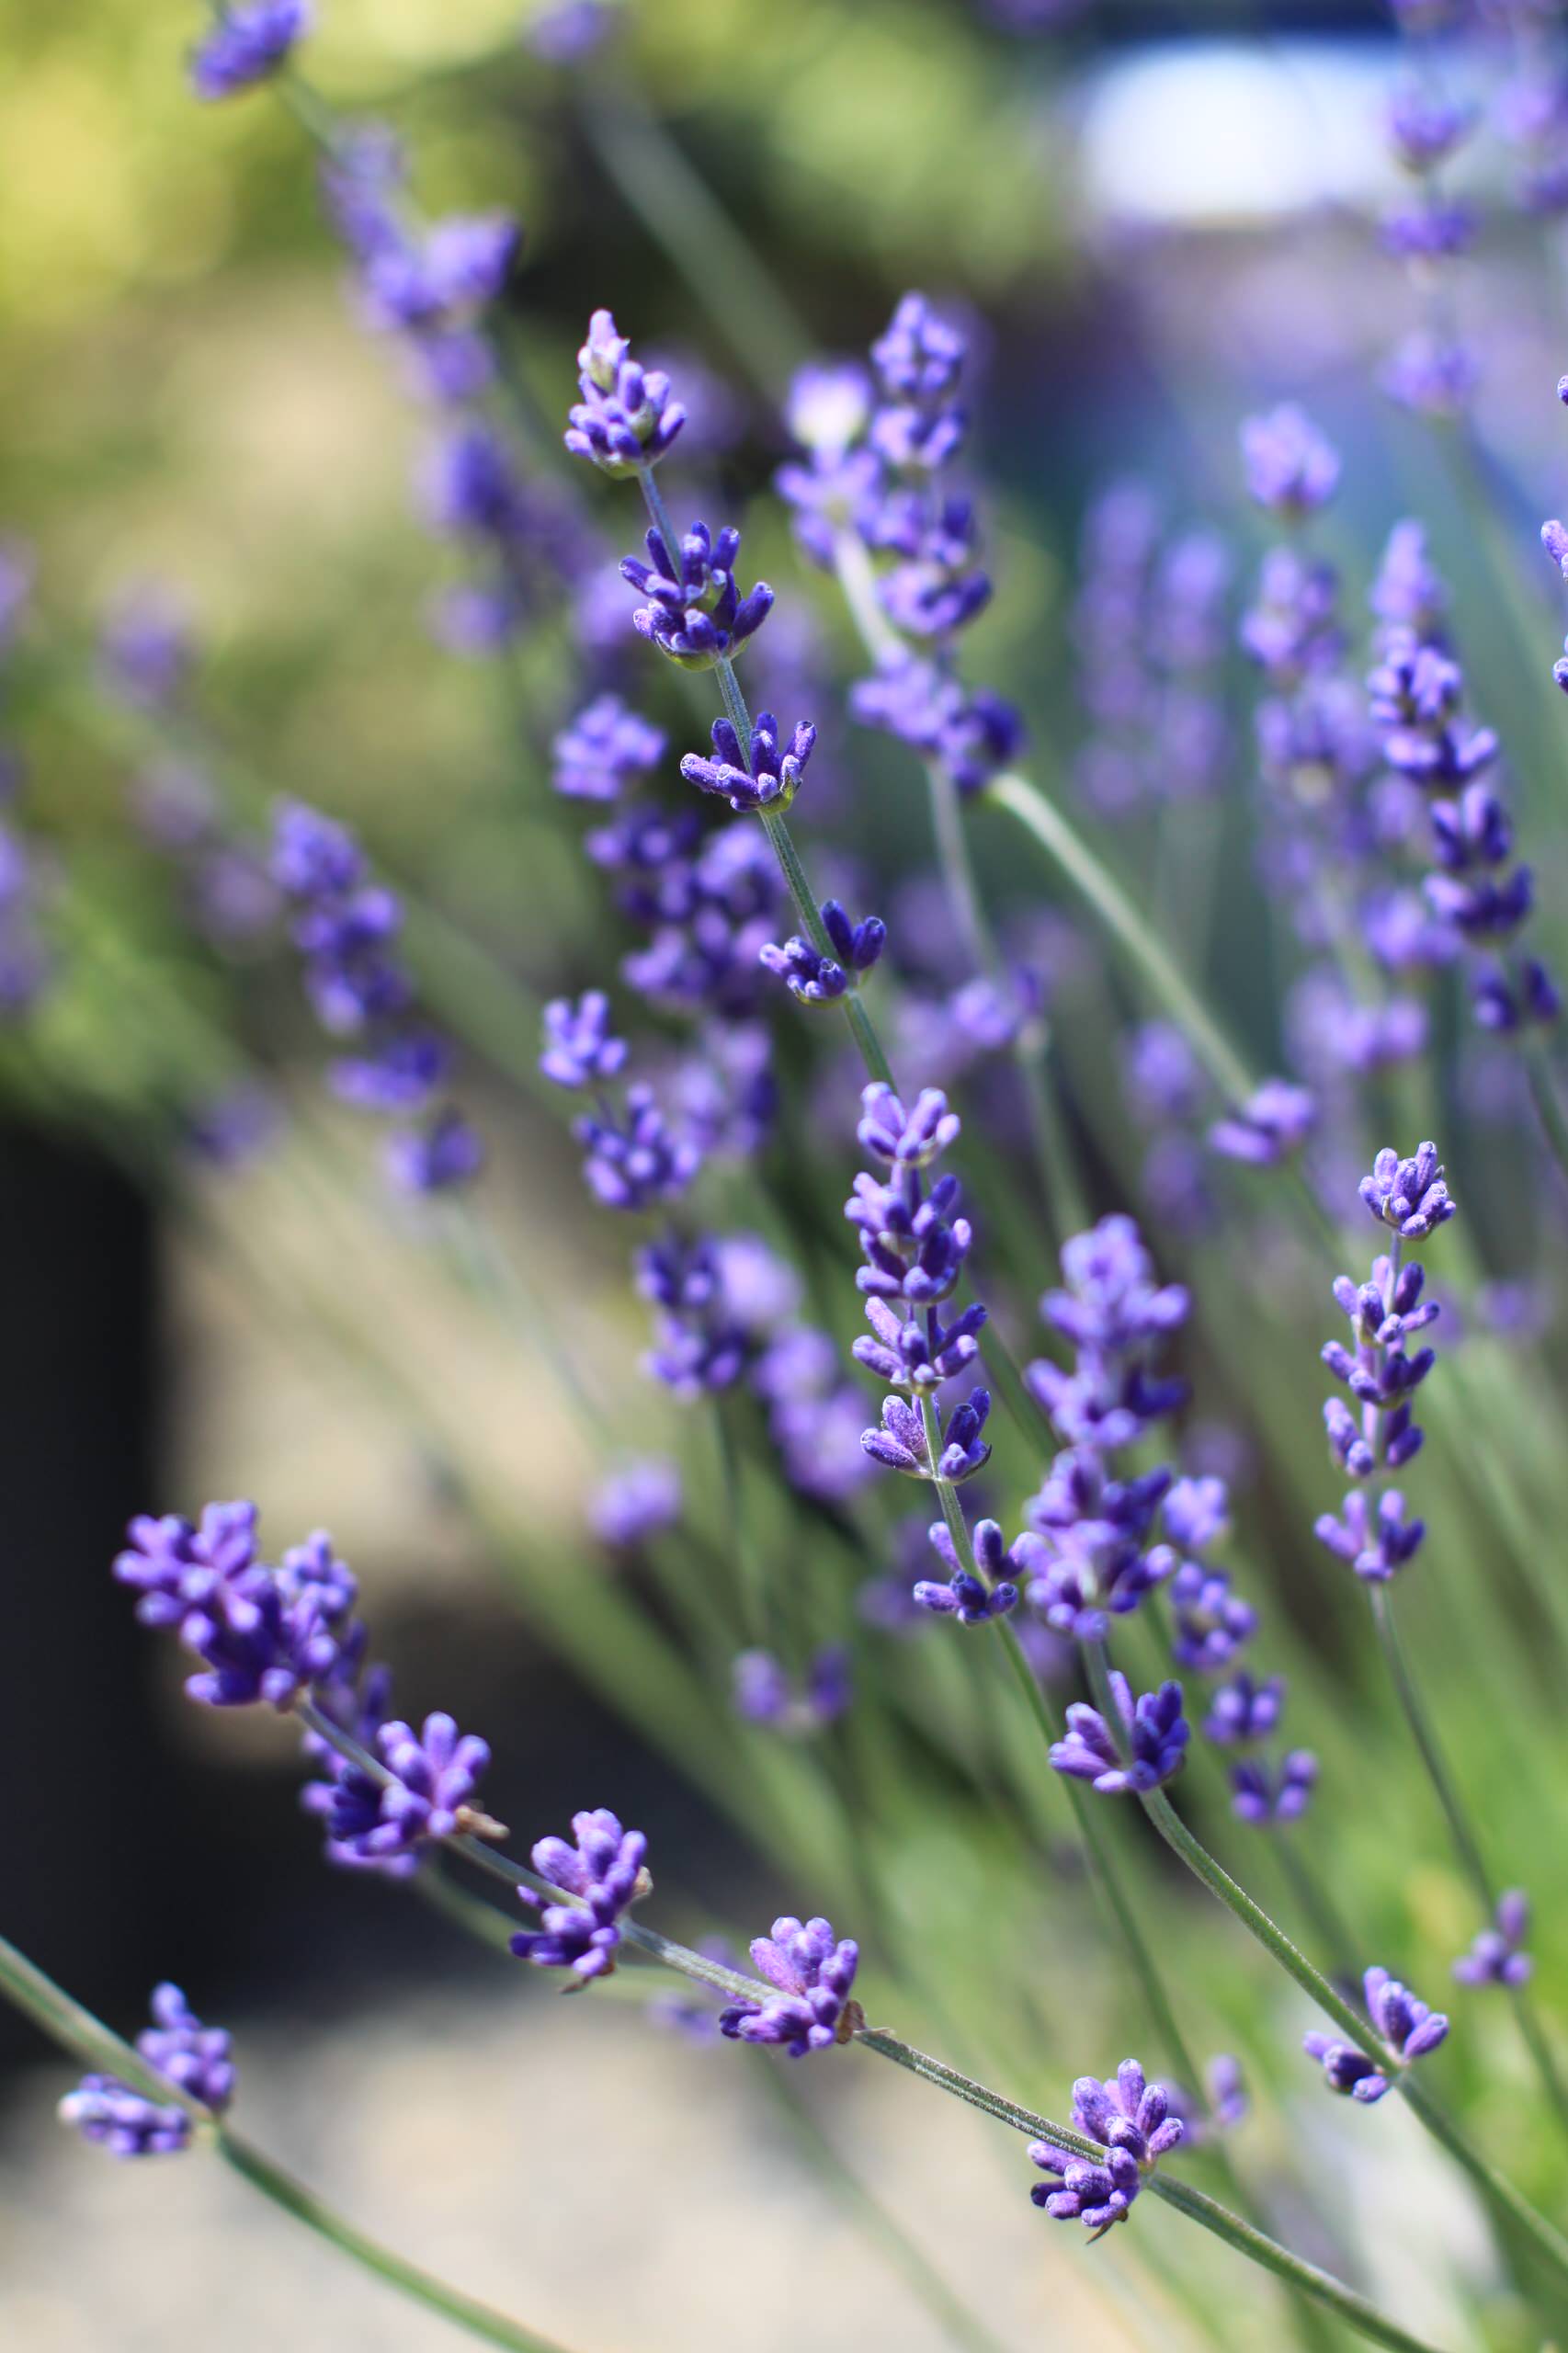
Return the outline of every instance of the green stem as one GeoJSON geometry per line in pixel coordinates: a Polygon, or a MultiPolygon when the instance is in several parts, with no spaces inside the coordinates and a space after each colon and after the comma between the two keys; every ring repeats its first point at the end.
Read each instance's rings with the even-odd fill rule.
{"type": "Polygon", "coordinates": [[[1460,2133],[1412,2079],[1409,2068],[1377,2040],[1369,2027],[1185,1826],[1160,1789],[1142,1796],[1143,1808],[1171,1848],[1283,1967],[1358,2049],[1374,2045],[1380,2063],[1428,2130],[1520,2224],[1563,2278],[1568,2279],[1568,2242],[1512,2185],[1464,2141],[1460,2133]]]}
{"type": "MultiPolygon", "coordinates": [[[[1400,1705],[1447,1823],[1454,1847],[1487,1921],[1495,1911],[1495,1891],[1479,1841],[1427,1711],[1397,1625],[1391,1584],[1378,1583],[1369,1587],[1373,1619],[1400,1705]]],[[[1561,2128],[1568,2131],[1568,2094],[1542,2026],[1528,1995],[1522,1986],[1510,1989],[1517,2024],[1561,2128]]]]}
{"type": "Polygon", "coordinates": [[[1153,995],[1183,1029],[1220,1089],[1233,1104],[1245,1100],[1255,1084],[1244,1062],[1215,1021],[1165,946],[1105,865],[1036,785],[1018,774],[1005,774],[989,785],[986,797],[1022,824],[1091,908],[1142,975],[1153,995]]]}
{"type": "Polygon", "coordinates": [[[112,2075],[160,2105],[178,2105],[198,2122],[198,2141],[209,2141],[232,2166],[271,2200],[363,2267],[415,2301],[484,2340],[516,2353],[560,2353],[550,2341],[422,2270],[355,2229],[279,2166],[234,2133],[209,2109],[155,2068],[5,1939],[0,1937],[0,1993],[60,2046],[92,2069],[112,2075]]]}
{"type": "Polygon", "coordinates": [[[216,2136],[216,2149],[227,2164],[271,2201],[386,2284],[483,2341],[517,2353],[559,2353],[551,2341],[426,2272],[355,2228],[315,2196],[313,2192],[249,2143],[221,2126],[216,2136]]]}
{"type": "Polygon", "coordinates": [[[1544,1138],[1562,1176],[1568,1180],[1568,1122],[1557,1089],[1554,1072],[1545,1052],[1539,1048],[1528,1051],[1524,1058],[1529,1090],[1544,1138]]]}
{"type": "Polygon", "coordinates": [[[812,341],[776,282],[765,272],[731,217],[654,117],[630,90],[619,88],[612,95],[578,84],[578,115],[599,165],[645,225],[714,323],[766,401],[776,401],[779,386],[811,353],[812,341]]]}
{"type": "MultiPolygon", "coordinates": [[[[1276,2276],[1334,2312],[1359,2334],[1399,2353],[1432,2353],[1431,2347],[1383,2315],[1375,2306],[1328,2273],[1297,2256],[1214,2200],[1161,2169],[1145,2177],[1145,2187],[1154,2195],[1276,2276]]],[[[854,2040],[1012,2129],[1095,2161],[1104,2154],[1096,2144],[1047,2119],[1022,2108],[885,2031],[862,2029],[854,2040]]]]}

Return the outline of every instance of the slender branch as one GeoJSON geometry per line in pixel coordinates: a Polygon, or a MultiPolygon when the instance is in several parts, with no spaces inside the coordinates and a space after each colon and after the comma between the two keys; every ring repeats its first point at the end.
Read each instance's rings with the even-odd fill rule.
{"type": "MultiPolygon", "coordinates": [[[[1447,1760],[1399,1631],[1391,1585],[1382,1582],[1370,1586],[1371,1608],[1380,1641],[1405,1720],[1446,1820],[1456,1853],[1488,1921],[1495,1912],[1495,1890],[1475,1829],[1447,1760]]],[[[1510,1991],[1517,2023],[1560,2127],[1568,2131],[1568,2094],[1543,2027],[1527,1990],[1516,1985],[1510,1991]]]]}
{"type": "Polygon", "coordinates": [[[984,796],[1021,823],[1091,908],[1187,1036],[1222,1093],[1233,1102],[1244,1101],[1253,1089],[1252,1074],[1167,949],[1112,874],[1064,816],[1028,779],[1010,772],[994,779],[984,796]]]}
{"type": "Polygon", "coordinates": [[[514,2353],[561,2353],[551,2341],[426,2272],[358,2230],[261,2152],[232,2131],[224,2122],[85,2009],[6,1940],[0,1937],[0,1993],[62,2049],[95,2070],[108,2073],[161,2105],[177,2105],[197,2121],[199,2141],[210,2143],[232,2166],[272,2201],[377,2277],[482,2339],[514,2353]]]}

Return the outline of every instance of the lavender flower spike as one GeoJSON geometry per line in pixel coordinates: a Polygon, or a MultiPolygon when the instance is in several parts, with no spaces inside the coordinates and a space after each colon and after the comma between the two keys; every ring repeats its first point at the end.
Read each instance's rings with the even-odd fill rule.
{"type": "Polygon", "coordinates": [[[1240,431],[1248,493],[1259,506],[1280,517],[1301,517],[1326,505],[1337,486],[1341,463],[1337,455],[1300,407],[1287,403],[1267,415],[1246,419],[1240,431]]]}
{"type": "Polygon", "coordinates": [[[986,1518],[976,1523],[971,1540],[979,1577],[962,1566],[952,1535],[943,1521],[928,1529],[928,1540],[948,1574],[943,1582],[920,1580],[913,1588],[913,1600],[926,1611],[955,1616],[961,1625],[983,1624],[1011,1612],[1018,1600],[1019,1563],[1006,1548],[999,1523],[986,1518]]]}
{"type": "Polygon", "coordinates": [[[426,1717],[419,1733],[400,1720],[381,1726],[374,1745],[392,1779],[387,1785],[352,1769],[337,1782],[328,1819],[329,1838],[353,1860],[381,1864],[414,1852],[418,1846],[460,1835],[502,1838],[506,1828],[486,1814],[476,1802],[479,1779],[491,1762],[488,1744],[474,1735],[460,1735],[451,1716],[438,1711],[426,1717]]]}
{"type": "Polygon", "coordinates": [[[827,1005],[842,997],[851,983],[851,974],[857,978],[877,963],[886,941],[886,926],[874,915],[854,924],[838,900],[829,899],[821,904],[822,922],[835,953],[831,957],[822,955],[810,940],[793,935],[782,947],[769,941],[759,949],[759,961],[780,978],[798,1001],[808,1006],[827,1005]]]}
{"type": "MultiPolygon", "coordinates": [[[[59,2103],[58,2117],[119,2157],[133,2157],[179,2153],[190,2143],[196,2120],[184,2106],[153,2100],[110,2075],[90,2073],[59,2103]]],[[[154,1989],[150,2002],[153,2023],[137,2037],[137,2048],[152,2065],[210,2111],[220,2112],[230,2103],[235,2078],[227,2032],[204,2027],[191,2013],[179,1988],[165,1983],[154,1989]]]]}
{"type": "Polygon", "coordinates": [[[539,1063],[542,1074],[565,1089],[580,1090],[603,1084],[619,1074],[628,1054],[627,1040],[608,1034],[608,998],[603,991],[590,990],[575,1002],[562,998],[547,1003],[543,1016],[545,1048],[539,1063]]]}
{"type": "Polygon", "coordinates": [[[991,1446],[980,1437],[992,1407],[989,1392],[977,1388],[953,1410],[943,1431],[939,1409],[934,1406],[941,1445],[933,1467],[920,1411],[897,1395],[884,1399],[881,1427],[861,1432],[861,1449],[874,1460],[906,1475],[957,1484],[977,1473],[990,1458],[991,1446]]]}
{"type": "Polygon", "coordinates": [[[690,753],[681,758],[683,779],[702,790],[726,800],[736,813],[787,810],[794,800],[814,745],[817,730],[808,722],[798,722],[786,747],[780,747],[778,722],[771,712],[761,711],[753,723],[749,747],[744,749],[733,725],[725,718],[714,722],[710,733],[716,758],[690,753]]]}
{"type": "Polygon", "coordinates": [[[1378,1152],[1371,1173],[1359,1180],[1359,1196],[1376,1219],[1391,1226],[1406,1240],[1424,1240],[1455,1214],[1434,1142],[1423,1142],[1413,1158],[1403,1159],[1387,1146],[1378,1152]]]}
{"type": "Polygon", "coordinates": [[[652,466],[667,452],[686,421],[685,409],[672,398],[669,379],[660,371],[646,371],[630,357],[630,342],[617,333],[613,315],[606,309],[592,313],[586,341],[578,353],[582,401],[572,407],[564,443],[570,453],[587,459],[616,479],[627,479],[652,466]]]}
{"type": "Polygon", "coordinates": [[[1187,2138],[1187,2127],[1164,2084],[1148,2084],[1137,2061],[1124,2059],[1112,2080],[1082,2077],[1074,2083],[1072,2120],[1077,2129],[1107,2149],[1104,2164],[1094,2164],[1042,2140],[1029,2144],[1029,2160],[1061,2184],[1059,2188],[1041,2182],[1030,2188],[1031,2200],[1059,2221],[1079,2221],[1096,2234],[1125,2219],[1141,2188],[1142,2176],[1187,2138]]]}
{"type": "Polygon", "coordinates": [[[280,72],[296,44],[311,28],[311,10],[307,0],[253,0],[253,4],[226,10],[190,57],[189,76],[195,97],[204,101],[219,100],[248,88],[280,72]]]}
{"type": "Polygon", "coordinates": [[[525,1888],[517,1888],[519,1900],[541,1909],[540,1930],[517,1932],[511,1939],[511,1951],[537,1966],[570,1968],[580,1986],[613,1970],[621,1933],[617,1922],[631,1904],[651,1892],[653,1882],[645,1868],[646,1840],[641,1832],[624,1830],[617,1816],[605,1809],[581,1812],[573,1817],[574,1847],[555,1836],[542,1838],[532,1848],[533,1866],[551,1886],[574,1901],[550,1904],[525,1888]]]}
{"type": "Polygon", "coordinates": [[[648,600],[632,613],[633,626],[680,667],[699,672],[732,656],[762,625],[775,599],[770,586],[761,582],[742,599],[733,573],[742,537],[733,527],[724,527],[714,539],[704,523],[698,520],[673,549],[655,528],[646,533],[648,563],[628,557],[621,562],[622,576],[648,600]]]}
{"type": "Polygon", "coordinates": [[[850,1939],[835,1940],[830,1922],[819,1915],[804,1923],[790,1915],[774,1921],[770,1937],[754,1939],[750,1949],[755,1966],[778,1991],[763,2004],[750,1999],[725,2008],[719,2020],[721,2031],[727,2039],[784,2047],[790,2057],[801,2058],[812,2051],[847,2042],[865,2021],[858,2004],[849,1998],[858,1961],[858,1946],[850,1939]]]}
{"type": "Polygon", "coordinates": [[[1456,1980],[1471,1987],[1495,1984],[1514,1988],[1526,1983],[1533,1972],[1533,1960],[1521,1948],[1529,1925],[1529,1904],[1524,1890],[1507,1890],[1497,1901],[1491,1925],[1478,1933],[1468,1951],[1453,1962],[1452,1972],[1456,1980]]]}
{"type": "Polygon", "coordinates": [[[1208,1139],[1212,1149],[1226,1157],[1260,1166],[1275,1166],[1302,1144],[1316,1122],[1316,1107],[1311,1092],[1278,1077],[1267,1078],[1243,1106],[1210,1128],[1208,1139]]]}
{"type": "MultiPolygon", "coordinates": [[[[1399,2063],[1408,2063],[1436,2049],[1448,2035],[1449,2021],[1445,2015],[1434,2012],[1380,1966],[1367,1969],[1364,1978],[1366,2006],[1374,2027],[1399,2063]]],[[[1377,2102],[1391,2089],[1392,2070],[1369,2054],[1317,2031],[1303,2037],[1303,2050],[1321,2063],[1332,2089],[1367,2104],[1377,2102]]]]}
{"type": "Polygon", "coordinates": [[[1146,1793],[1172,1779],[1184,1767],[1190,1728],[1182,1713],[1181,1685],[1166,1680],[1157,1692],[1140,1695],[1135,1706],[1126,1677],[1113,1670],[1109,1678],[1120,1722],[1114,1732],[1096,1710],[1082,1702],[1067,1709],[1067,1736],[1051,1746],[1051,1762],[1058,1772],[1089,1780],[1101,1794],[1146,1793]]]}

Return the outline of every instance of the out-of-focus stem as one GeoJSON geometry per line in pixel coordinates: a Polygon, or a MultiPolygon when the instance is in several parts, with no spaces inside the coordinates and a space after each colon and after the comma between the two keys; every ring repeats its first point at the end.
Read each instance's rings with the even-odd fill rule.
{"type": "Polygon", "coordinates": [[[197,2144],[208,2143],[267,2199],[387,2284],[484,2341],[516,2353],[560,2353],[551,2341],[423,2270],[355,2228],[280,2166],[231,2130],[224,2121],[150,2063],[5,1939],[0,1938],[0,1992],[56,2043],[95,2070],[109,2073],[158,2104],[181,2107],[197,2124],[197,2144]]]}

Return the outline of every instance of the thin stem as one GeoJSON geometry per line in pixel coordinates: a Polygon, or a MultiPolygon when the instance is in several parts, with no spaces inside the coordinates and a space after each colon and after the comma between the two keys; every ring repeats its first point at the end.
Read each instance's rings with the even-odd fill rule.
{"type": "Polygon", "coordinates": [[[1377,2044],[1378,2061],[1428,2130],[1525,2229],[1563,2278],[1568,2279],[1568,2242],[1512,2185],[1464,2141],[1461,2134],[1411,2078],[1410,2069],[1373,2037],[1368,2025],[1306,1959],[1255,1901],[1226,1873],[1181,1821],[1160,1789],[1142,1796],[1143,1808],[1167,1844],[1288,1972],[1355,2046],[1365,2049],[1369,2040],[1377,2044]]]}
{"type": "Polygon", "coordinates": [[[1166,2173],[1157,2171],[1145,2185],[1154,2195],[1339,2317],[1369,2341],[1393,2349],[1393,2353],[1431,2353],[1430,2346],[1386,2317],[1369,2301],[1319,2268],[1296,2256],[1195,2187],[1166,2173]]]}
{"type": "Polygon", "coordinates": [[[721,203],[653,116],[627,88],[613,93],[577,85],[578,116],[597,158],[708,313],[766,400],[777,399],[778,387],[810,354],[811,341],[778,284],[768,276],[721,203]]]}
{"type": "MultiPolygon", "coordinates": [[[[1320,2302],[1372,2342],[1394,2348],[1394,2353],[1434,2353],[1431,2347],[1383,2315],[1375,2306],[1330,2274],[1295,2256],[1217,2201],[1162,2169],[1145,2176],[1145,2187],[1163,2200],[1293,2287],[1320,2302]]],[[[1014,2130],[1096,2162],[1104,2151],[1080,2134],[1022,2108],[885,2031],[867,2028],[854,2040],[1014,2130]]]]}
{"type": "MultiPolygon", "coordinates": [[[[1328,2304],[1362,2333],[1410,2353],[1432,2353],[1432,2349],[1387,2323],[1350,2290],[1298,2258],[1213,2201],[1189,2191],[1184,2200],[1170,2200],[1240,2250],[1328,2304]]],[[[1014,2129],[1097,2162],[1103,2151],[1084,2135],[1024,2108],[886,2031],[861,2026],[850,2038],[1014,2129]]],[[[627,1942],[687,1977],[744,1998],[766,2002],[776,1990],[678,1944],[632,1919],[624,1919],[620,1930],[627,1942]]],[[[572,1903],[577,1900],[472,1837],[460,1835],[444,1843],[513,1887],[527,1886],[572,1903]]],[[[307,1700],[294,1707],[299,1719],[361,1768],[384,1783],[394,1779],[372,1755],[307,1700]]],[[[1531,2211],[1518,2200],[1522,2219],[1531,2211]]],[[[1162,2190],[1157,2174],[1150,2187],[1162,2190]]],[[[9,1949],[0,1945],[0,1961],[9,1949]]]]}
{"type": "MultiPolygon", "coordinates": [[[[1456,1852],[1488,1922],[1495,1912],[1495,1891],[1481,1846],[1432,1722],[1396,1623],[1392,1586],[1380,1582],[1369,1588],[1375,1625],[1400,1704],[1428,1778],[1445,1816],[1456,1852]]],[[[1568,2094],[1542,2026],[1528,1995],[1522,1986],[1510,1989],[1517,2023],[1560,2126],[1568,2131],[1568,2094]]]]}
{"type": "Polygon", "coordinates": [[[214,2141],[218,2154],[238,2174],[271,2201],[388,2285],[482,2340],[515,2353],[560,2353],[553,2342],[436,2278],[355,2228],[296,2178],[248,2142],[221,2126],[214,2141]]]}
{"type": "Polygon", "coordinates": [[[1529,1090],[1544,1138],[1562,1176],[1568,1180],[1568,1121],[1558,1091],[1555,1072],[1543,1050],[1534,1049],[1524,1056],[1529,1090]]]}
{"type": "Polygon", "coordinates": [[[1403,1712],[1447,1822],[1457,1853],[1484,1914],[1490,1916],[1494,1907],[1494,1895],[1485,1862],[1418,1689],[1395,1620],[1391,1589],[1386,1583],[1376,1583],[1369,1588],[1372,1613],[1378,1635],[1403,1712]]]}
{"type": "Polygon", "coordinates": [[[161,2105],[177,2105],[197,2121],[199,2142],[209,2142],[230,2165],[271,2200],[376,2276],[477,2336],[514,2353],[560,2353],[551,2341],[430,2275],[357,2230],[270,2159],[229,2130],[210,2110],[153,2065],[5,1939],[0,1937],[0,1993],[61,2047],[92,2069],[110,2074],[161,2105]]]}
{"type": "Polygon", "coordinates": [[[1148,922],[1108,869],[1062,814],[1028,779],[1011,772],[995,779],[985,796],[1022,824],[1089,905],[1164,1006],[1181,1027],[1221,1090],[1233,1103],[1245,1100],[1255,1084],[1247,1067],[1148,922]]]}

